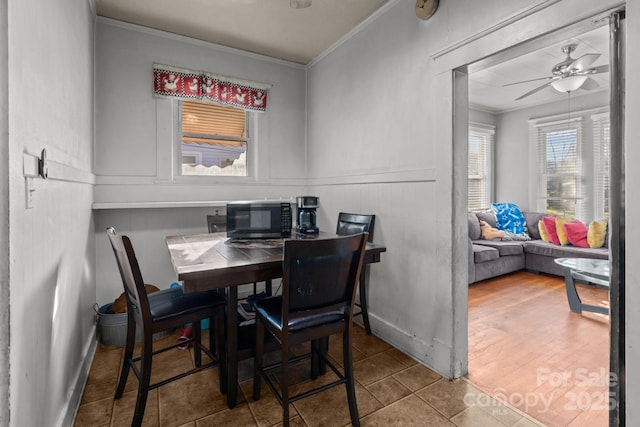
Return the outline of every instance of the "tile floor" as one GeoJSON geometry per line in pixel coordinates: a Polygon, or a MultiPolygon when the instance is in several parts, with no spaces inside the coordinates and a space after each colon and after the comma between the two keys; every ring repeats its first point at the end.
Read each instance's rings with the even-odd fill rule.
{"type": "MultiPolygon", "coordinates": [[[[358,408],[362,426],[507,426],[526,427],[541,425],[517,410],[506,406],[480,391],[465,379],[450,381],[420,364],[375,336],[368,336],[361,327],[356,327],[353,338],[354,370],[358,408]]],[[[209,369],[153,390],[148,397],[143,426],[173,426],[195,427],[212,426],[281,426],[282,410],[264,382],[261,398],[257,401],[252,400],[252,360],[241,362],[239,375],[240,381],[238,404],[232,411],[226,407],[225,396],[218,391],[218,369],[209,369]]],[[[93,362],[74,425],[78,427],[129,426],[135,403],[137,382],[134,375],[130,373],[124,396],[118,400],[113,399],[122,356],[122,348],[110,347],[99,344],[93,362]]],[[[350,421],[345,389],[339,386],[295,402],[290,409],[292,426],[350,426],[350,421]]],[[[156,356],[152,375],[171,375],[192,364],[191,351],[176,349],[156,356]]],[[[318,382],[330,381],[334,375],[331,371],[314,382],[305,377],[306,369],[300,369],[297,384],[291,389],[293,393],[318,382]]],[[[336,335],[330,344],[330,356],[337,366],[341,366],[341,346],[336,335]]],[[[176,340],[178,333],[156,342],[161,346],[164,340],[176,340]]]]}

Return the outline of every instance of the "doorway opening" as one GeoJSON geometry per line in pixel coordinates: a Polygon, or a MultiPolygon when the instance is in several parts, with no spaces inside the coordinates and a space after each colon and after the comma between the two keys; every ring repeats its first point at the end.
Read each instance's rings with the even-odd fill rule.
{"type": "MultiPolygon", "coordinates": [[[[571,26],[501,52],[460,69],[468,78],[455,89],[465,90],[468,84],[467,110],[468,118],[469,199],[477,203],[479,193],[488,199],[480,209],[490,207],[490,202],[511,202],[521,206],[523,211],[544,213],[551,216],[553,207],[562,207],[562,217],[569,211],[574,218],[586,222],[611,218],[609,230],[616,234],[616,206],[624,204],[614,196],[610,201],[611,188],[602,186],[594,169],[602,166],[595,153],[602,148],[602,135],[611,136],[608,122],[604,132],[602,117],[608,117],[613,106],[609,89],[610,28],[601,20],[571,26]],[[563,128],[554,130],[574,139],[560,148],[571,151],[577,164],[572,183],[567,170],[553,176],[543,176],[553,162],[548,153],[540,150],[539,130],[544,124],[563,128]],[[585,78],[586,85],[561,92],[551,84],[558,80],[553,68],[562,62],[575,63],[567,58],[568,50],[573,60],[589,55],[600,55],[586,67],[598,70],[585,78]],[[493,140],[489,150],[480,150],[472,146],[474,131],[480,125],[493,129],[493,140]],[[485,155],[491,167],[484,193],[476,191],[480,159],[485,155]],[[573,129],[580,122],[580,129],[567,133],[565,127],[573,129]]],[[[612,306],[612,316],[570,313],[562,275],[527,271],[523,255],[523,261],[504,261],[504,265],[479,266],[479,275],[474,271],[470,260],[468,304],[468,377],[476,386],[547,424],[564,425],[574,422],[596,426],[609,424],[609,350],[619,345],[619,337],[609,324],[619,322],[620,313],[612,306]]],[[[583,298],[596,300],[596,304],[608,303],[609,291],[586,285],[583,298]]],[[[607,252],[614,266],[623,261],[615,249],[607,252]]],[[[562,157],[557,163],[567,167],[570,159],[562,157]]],[[[616,272],[613,267],[611,283],[617,283],[616,272]]],[[[611,158],[611,150],[606,147],[606,160],[611,158]]],[[[553,146],[546,138],[543,143],[553,146]]]]}

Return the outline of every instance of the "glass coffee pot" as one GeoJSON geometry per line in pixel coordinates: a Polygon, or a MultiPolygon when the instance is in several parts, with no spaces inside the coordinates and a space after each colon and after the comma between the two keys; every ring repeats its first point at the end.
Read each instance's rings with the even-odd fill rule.
{"type": "Polygon", "coordinates": [[[310,234],[317,234],[319,231],[316,220],[316,210],[318,207],[318,202],[319,198],[315,196],[299,196],[296,198],[298,215],[297,230],[299,233],[310,234]]]}

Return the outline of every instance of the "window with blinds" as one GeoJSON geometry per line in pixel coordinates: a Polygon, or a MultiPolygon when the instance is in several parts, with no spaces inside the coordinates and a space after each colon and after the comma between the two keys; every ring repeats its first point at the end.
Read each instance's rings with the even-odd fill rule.
{"type": "Polygon", "coordinates": [[[596,114],[591,116],[592,126],[594,157],[594,218],[599,219],[606,219],[609,215],[609,161],[610,153],[609,148],[610,146],[609,133],[610,126],[609,113],[596,114]]]}
{"type": "Polygon", "coordinates": [[[483,210],[487,209],[491,206],[493,179],[492,167],[493,149],[495,128],[491,126],[474,124],[469,126],[468,161],[468,210],[473,211],[483,210]]]}
{"type": "Polygon", "coordinates": [[[549,214],[581,219],[585,217],[584,197],[581,178],[582,146],[582,118],[575,118],[570,120],[534,125],[534,138],[537,150],[538,196],[542,209],[549,214]]]}
{"type": "Polygon", "coordinates": [[[215,104],[187,101],[183,101],[181,107],[180,134],[181,148],[180,152],[182,171],[182,175],[221,176],[247,176],[247,148],[248,144],[247,119],[245,110],[232,107],[226,107],[215,104]]]}

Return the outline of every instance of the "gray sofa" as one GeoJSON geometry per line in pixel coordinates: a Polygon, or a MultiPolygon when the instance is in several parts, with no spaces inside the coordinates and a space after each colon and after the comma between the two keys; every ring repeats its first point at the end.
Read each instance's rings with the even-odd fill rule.
{"type": "Polygon", "coordinates": [[[496,227],[496,219],[494,214],[490,212],[468,213],[469,241],[469,249],[468,253],[469,261],[469,284],[501,275],[524,269],[537,273],[545,273],[560,276],[564,275],[562,267],[555,263],[554,259],[562,257],[577,257],[603,259],[608,259],[607,239],[605,239],[605,246],[601,248],[580,248],[569,245],[565,246],[559,246],[542,241],[538,229],[538,221],[547,214],[532,212],[524,212],[530,241],[512,241],[486,240],[482,239],[479,220],[486,221],[491,227],[496,227]]]}

